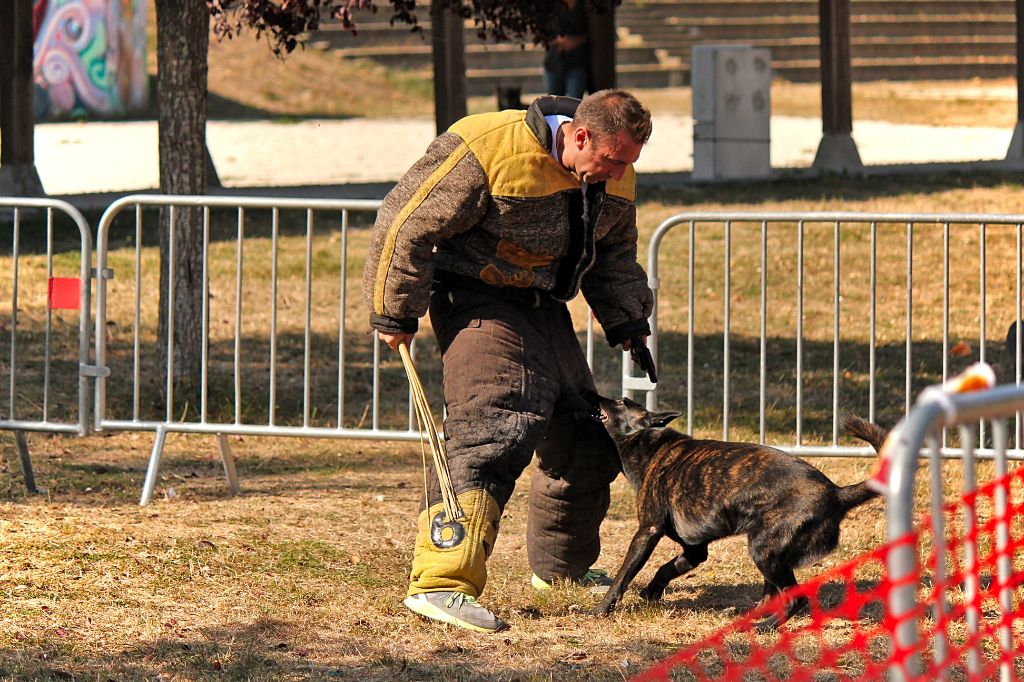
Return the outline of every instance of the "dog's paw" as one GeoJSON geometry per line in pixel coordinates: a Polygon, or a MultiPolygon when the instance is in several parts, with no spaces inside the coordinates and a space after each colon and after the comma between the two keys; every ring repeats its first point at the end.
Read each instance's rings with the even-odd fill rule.
{"type": "Polygon", "coordinates": [[[781,625],[778,618],[773,615],[763,619],[754,624],[754,628],[757,633],[762,634],[777,632],[781,625]]]}
{"type": "Polygon", "coordinates": [[[649,586],[640,591],[640,597],[649,602],[656,602],[662,598],[664,591],[663,589],[656,589],[649,586]]]}

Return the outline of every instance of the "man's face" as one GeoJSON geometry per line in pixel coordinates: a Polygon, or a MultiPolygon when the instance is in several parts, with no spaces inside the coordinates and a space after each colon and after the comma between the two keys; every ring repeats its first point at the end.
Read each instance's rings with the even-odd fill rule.
{"type": "Polygon", "coordinates": [[[583,182],[593,184],[612,179],[618,180],[622,178],[628,166],[636,162],[642,149],[642,145],[632,140],[626,132],[620,130],[614,137],[606,136],[596,142],[586,127],[581,126],[572,132],[572,141],[578,151],[573,161],[573,169],[583,182]]]}

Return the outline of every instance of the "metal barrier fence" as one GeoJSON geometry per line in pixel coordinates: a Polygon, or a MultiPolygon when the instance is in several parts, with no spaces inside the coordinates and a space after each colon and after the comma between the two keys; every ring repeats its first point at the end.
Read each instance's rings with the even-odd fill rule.
{"type": "MultiPolygon", "coordinates": [[[[135,195],[116,201],[103,213],[97,233],[97,268],[108,275],[98,284],[96,298],[96,364],[110,372],[97,378],[95,389],[95,429],[157,432],[140,502],[151,500],[166,435],[173,432],[217,434],[229,487],[238,488],[227,434],[406,440],[420,439],[412,399],[399,358],[368,332],[367,315],[361,298],[361,278],[370,225],[381,202],[193,196],[135,195]],[[162,284],[172,301],[176,287],[201,287],[200,339],[202,346],[198,377],[182,375],[173,326],[186,323],[167,309],[168,331],[159,341],[157,299],[162,284]],[[173,235],[176,211],[197,210],[196,226],[201,232],[202,262],[192,281],[177,281],[174,275],[161,275],[153,244],[161,223],[173,235]],[[187,384],[199,380],[191,398],[186,396],[187,384]],[[108,388],[118,381],[116,396],[108,388]]],[[[440,359],[434,342],[413,344],[418,369],[432,404],[440,407],[440,359]]],[[[593,358],[593,325],[588,321],[586,351],[593,358]]]]}
{"type": "MultiPolygon", "coordinates": [[[[837,418],[841,411],[857,412],[883,424],[896,422],[921,386],[942,381],[962,364],[978,359],[989,361],[1003,380],[1021,376],[1019,327],[994,353],[989,319],[1001,325],[1021,318],[1021,216],[807,213],[695,213],[676,215],[661,224],[650,241],[647,268],[657,298],[651,343],[663,381],[655,388],[624,355],[622,365],[596,358],[591,319],[587,322],[586,349],[600,385],[647,393],[648,403],[686,404],[687,430],[712,429],[720,422],[723,437],[772,443],[797,454],[874,456],[869,448],[840,444],[837,418]],[[688,240],[681,245],[664,237],[679,225],[688,225],[688,240]],[[661,273],[660,260],[675,264],[661,273]]],[[[88,375],[96,373],[94,425],[100,430],[153,430],[156,436],[143,499],[150,496],[167,432],[217,433],[231,487],[236,488],[226,434],[415,440],[420,437],[400,362],[367,333],[361,297],[347,295],[348,286],[358,286],[368,226],[379,202],[139,195],[114,202],[103,215],[97,237],[97,269],[96,362],[88,364],[88,336],[82,334],[79,385],[83,396],[88,375]],[[174,344],[157,345],[157,293],[161,287],[201,287],[202,312],[195,323],[204,342],[198,379],[176,374],[174,344]],[[204,255],[199,271],[189,282],[160,278],[154,246],[160,223],[173,227],[175,212],[196,211],[204,255]],[[107,398],[112,380],[127,388],[107,398]],[[199,385],[194,397],[187,393],[188,380],[199,385]]],[[[416,358],[430,395],[439,396],[440,363],[432,342],[416,358]]],[[[1020,418],[1010,458],[1022,456],[1020,418]]],[[[66,429],[47,416],[42,421],[48,430],[66,429]]],[[[943,435],[944,455],[958,451],[943,435]]],[[[82,220],[83,248],[88,251],[88,231],[82,220]]],[[[80,398],[79,415],[87,414],[87,398],[80,398]]],[[[86,312],[90,287],[82,287],[86,312]]],[[[84,417],[73,430],[85,432],[84,417]]]]}
{"type": "Polygon", "coordinates": [[[1021,651],[1021,631],[1015,648],[1013,626],[1021,620],[1020,596],[1014,592],[1024,581],[1024,567],[1020,563],[1022,508],[1020,476],[1011,477],[1008,467],[1009,429],[1005,421],[1024,412],[1024,387],[1007,387],[956,396],[947,401],[921,404],[908,414],[890,461],[887,525],[889,541],[912,537],[915,541],[896,544],[887,556],[886,566],[891,589],[888,596],[888,614],[894,623],[893,662],[889,669],[893,680],[918,679],[924,673],[923,653],[932,652],[932,662],[928,664],[927,679],[946,679],[964,653],[968,680],[992,679],[995,668],[1003,682],[1019,678],[1014,670],[1014,651],[1021,651]],[[945,503],[945,490],[940,459],[943,428],[959,429],[962,446],[963,489],[955,506],[945,503]],[[922,452],[926,452],[930,467],[931,513],[930,517],[931,547],[923,548],[914,529],[915,476],[922,452]],[[993,477],[987,486],[978,486],[977,447],[982,419],[991,421],[993,444],[993,477]],[[923,585],[921,577],[927,568],[932,586],[920,595],[923,585]],[[953,641],[957,622],[966,627],[966,636],[953,641]],[[926,548],[931,560],[921,564],[918,557],[926,548]],[[960,519],[950,518],[951,506],[959,512],[960,519]]]}
{"type": "MultiPolygon", "coordinates": [[[[647,405],[686,405],[687,430],[721,428],[722,437],[764,441],[801,455],[875,456],[869,448],[840,444],[839,413],[853,412],[891,426],[911,407],[911,397],[928,384],[939,383],[972,361],[988,361],[1003,383],[1021,382],[1021,339],[1019,326],[1004,339],[1005,324],[1021,319],[1021,228],[1024,216],[959,214],[763,213],[696,213],[671,216],[658,227],[649,243],[647,270],[656,301],[651,344],[663,380],[656,388],[635,377],[624,377],[624,388],[646,394],[647,405]],[[687,240],[666,239],[670,232],[685,227],[687,240]],[[832,438],[805,437],[830,432],[832,438]]],[[[1022,456],[1021,427],[1018,417],[1011,459],[1022,456]]],[[[945,455],[957,454],[957,448],[944,447],[945,455]]]]}
{"type": "Polygon", "coordinates": [[[83,435],[88,431],[88,377],[95,375],[95,368],[89,364],[91,235],[87,223],[79,211],[66,202],[48,199],[0,198],[0,258],[10,262],[10,271],[0,279],[0,299],[10,307],[0,311],[0,381],[6,376],[6,400],[0,399],[0,430],[13,430],[28,490],[36,493],[36,489],[25,432],[69,433],[83,435]]]}

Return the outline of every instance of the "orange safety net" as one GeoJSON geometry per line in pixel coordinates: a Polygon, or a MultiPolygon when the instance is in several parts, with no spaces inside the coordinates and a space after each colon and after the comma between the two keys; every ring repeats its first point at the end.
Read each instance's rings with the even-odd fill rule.
{"type": "Polygon", "coordinates": [[[913,532],[789,590],[703,640],[684,647],[654,667],[632,679],[637,682],[653,680],[798,681],[887,679],[889,670],[898,666],[906,679],[927,682],[942,679],[999,680],[1001,669],[1011,679],[1024,679],[1024,596],[1019,592],[1024,579],[1024,467],[942,507],[945,552],[933,545],[935,523],[927,516],[913,532]],[[920,569],[895,583],[886,574],[886,561],[890,551],[910,545],[920,549],[920,569]],[[917,601],[914,609],[895,619],[886,606],[891,590],[910,583],[917,585],[917,601]],[[809,615],[800,614],[777,630],[766,627],[767,618],[783,612],[788,601],[803,596],[809,601],[809,615]],[[917,645],[904,650],[891,644],[897,627],[913,617],[918,623],[917,645]],[[1005,495],[1008,510],[1004,518],[995,514],[997,495],[1005,495]],[[1000,559],[1009,569],[1009,578],[1003,582],[999,573],[1000,559]],[[909,674],[907,666],[917,659],[921,674],[909,674]],[[1005,528],[1008,542],[1000,549],[999,528],[1005,528]],[[946,566],[944,581],[936,569],[940,562],[946,566]],[[976,633],[971,635],[967,622],[976,621],[976,633]],[[1000,608],[1001,591],[1008,608],[1000,608]]]}

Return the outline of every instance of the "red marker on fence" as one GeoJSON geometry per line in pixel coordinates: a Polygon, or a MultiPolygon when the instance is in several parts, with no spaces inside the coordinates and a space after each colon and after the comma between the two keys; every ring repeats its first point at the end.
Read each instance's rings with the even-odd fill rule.
{"type": "MultiPolygon", "coordinates": [[[[990,389],[997,384],[993,369],[987,363],[977,362],[967,367],[963,372],[941,384],[926,387],[919,396],[915,404],[940,403],[952,419],[952,404],[949,399],[952,395],[990,389]]],[[[869,487],[883,495],[890,494],[889,479],[891,472],[891,456],[902,431],[903,419],[892,428],[879,453],[878,467],[868,482],[869,487]]]]}
{"type": "Polygon", "coordinates": [[[48,283],[48,306],[50,310],[59,309],[78,310],[80,306],[81,290],[81,282],[79,278],[51,277],[48,283]]]}

